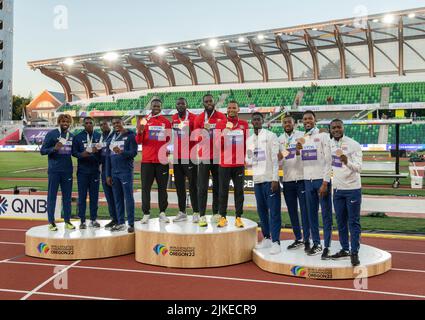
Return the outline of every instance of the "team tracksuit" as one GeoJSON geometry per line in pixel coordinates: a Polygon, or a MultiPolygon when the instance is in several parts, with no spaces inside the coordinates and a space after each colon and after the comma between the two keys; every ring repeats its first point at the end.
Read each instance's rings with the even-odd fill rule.
{"type": "Polygon", "coordinates": [[[89,148],[93,148],[99,141],[101,135],[95,131],[90,135],[88,132],[84,131],[74,137],[72,148],[72,155],[78,159],[77,179],[78,185],[78,213],[82,224],[86,222],[86,216],[87,192],[89,192],[90,200],[90,220],[95,221],[97,220],[100,177],[99,167],[100,163],[100,153],[91,153],[89,157],[83,157],[81,154],[89,148]]]}
{"type": "Polygon", "coordinates": [[[188,178],[189,184],[189,191],[192,208],[194,213],[198,213],[199,211],[198,203],[197,180],[197,174],[198,166],[193,163],[190,159],[196,155],[191,155],[197,142],[191,140],[191,135],[194,129],[194,124],[196,117],[194,114],[187,111],[186,116],[181,120],[178,113],[172,117],[172,126],[174,134],[174,162],[173,166],[174,176],[179,208],[180,212],[186,213],[186,202],[187,198],[186,187],[186,177],[188,178]]]}
{"type": "Polygon", "coordinates": [[[212,187],[213,195],[213,201],[212,206],[214,215],[218,215],[219,209],[219,150],[214,142],[217,137],[215,130],[218,122],[228,120],[224,114],[214,110],[209,118],[207,112],[204,112],[195,119],[195,124],[194,128],[197,134],[199,163],[198,168],[198,201],[200,217],[205,216],[207,204],[210,172],[211,173],[213,185],[212,187]],[[205,128],[206,124],[208,128],[205,128]]]}
{"type": "Polygon", "coordinates": [[[331,172],[331,165],[330,138],[328,133],[321,133],[315,128],[304,134],[306,142],[303,146],[303,150],[301,150],[301,159],[303,163],[306,197],[311,234],[314,245],[320,245],[319,221],[318,214],[320,204],[322,210],[322,214],[324,234],[324,240],[325,248],[331,247],[332,225],[332,207],[331,184],[330,174],[331,172]],[[328,181],[328,192],[327,196],[320,198],[318,193],[323,181],[328,181]]]}
{"type": "Polygon", "coordinates": [[[108,151],[108,144],[111,140],[113,136],[114,132],[110,131],[101,135],[99,143],[99,147],[101,147],[100,156],[101,171],[102,185],[106,200],[107,200],[109,214],[111,219],[116,223],[118,222],[117,212],[116,211],[116,207],[113,194],[113,188],[107,185],[106,176],[107,178],[106,171],[106,159],[108,151]]]}
{"type": "Polygon", "coordinates": [[[158,187],[158,198],[160,213],[165,212],[168,207],[168,200],[167,187],[169,176],[168,151],[167,148],[170,140],[171,130],[171,123],[162,115],[156,116],[148,116],[144,131],[136,136],[137,144],[142,144],[141,184],[142,182],[142,210],[144,215],[150,215],[151,204],[151,191],[154,180],[156,180],[158,187]]]}
{"type": "Polygon", "coordinates": [[[360,226],[360,215],[362,199],[361,181],[362,157],[362,152],[360,144],[348,137],[343,136],[339,141],[331,139],[332,164],[333,176],[334,202],[334,206],[336,213],[340,243],[344,251],[350,251],[349,232],[351,236],[351,254],[358,254],[360,247],[361,224],[360,226]],[[348,165],[343,164],[336,154],[338,150],[342,150],[348,159],[348,165]]]}
{"type": "Polygon", "coordinates": [[[115,132],[107,145],[108,149],[106,159],[106,177],[112,177],[113,183],[112,187],[116,210],[117,216],[117,223],[121,225],[125,224],[125,209],[127,212],[128,226],[134,226],[134,221],[135,207],[133,191],[134,167],[134,159],[137,155],[138,147],[136,142],[135,135],[132,131],[127,131],[126,133],[122,134],[115,132]],[[121,154],[117,154],[112,150],[114,146],[118,146],[122,152],[121,154]]]}
{"type": "Polygon", "coordinates": [[[65,222],[70,222],[71,216],[71,205],[72,195],[73,177],[72,150],[72,141],[74,137],[69,131],[67,133],[61,132],[60,129],[49,132],[46,136],[40,151],[41,155],[48,155],[48,202],[47,206],[49,223],[52,224],[56,221],[54,215],[55,213],[56,201],[59,185],[61,188],[64,218],[65,222]],[[67,139],[66,143],[62,148],[57,151],[54,148],[61,138],[67,139]]]}
{"type": "Polygon", "coordinates": [[[284,173],[283,180],[283,192],[287,207],[294,235],[295,235],[296,241],[303,241],[307,244],[310,240],[310,227],[308,215],[303,167],[303,163],[300,156],[297,156],[296,151],[297,140],[305,135],[299,131],[294,131],[289,135],[285,132],[279,139],[279,144],[280,152],[288,151],[290,153],[287,157],[283,159],[283,169],[284,173]],[[300,208],[303,233],[301,233],[301,228],[298,213],[298,203],[300,208]]]}
{"type": "Polygon", "coordinates": [[[273,193],[271,189],[272,182],[279,182],[279,163],[278,159],[279,145],[277,136],[273,133],[263,128],[258,135],[254,134],[248,138],[246,147],[247,151],[246,163],[252,165],[255,194],[257,205],[257,210],[260,216],[262,232],[265,239],[271,239],[273,243],[280,243],[280,234],[282,221],[281,218],[281,194],[280,185],[277,191],[273,193]]]}
{"type": "Polygon", "coordinates": [[[232,180],[234,185],[234,197],[236,212],[236,217],[242,217],[243,213],[244,195],[245,160],[246,152],[246,144],[249,127],[248,122],[247,122],[238,118],[239,117],[233,118],[228,117],[226,121],[222,121],[217,124],[217,130],[221,131],[222,136],[217,141],[220,152],[219,177],[219,197],[220,201],[219,206],[219,212],[222,217],[226,217],[228,205],[229,189],[230,180],[232,180]],[[232,123],[232,129],[226,127],[228,123],[232,123]],[[228,130],[227,134],[224,130],[228,130]]]}

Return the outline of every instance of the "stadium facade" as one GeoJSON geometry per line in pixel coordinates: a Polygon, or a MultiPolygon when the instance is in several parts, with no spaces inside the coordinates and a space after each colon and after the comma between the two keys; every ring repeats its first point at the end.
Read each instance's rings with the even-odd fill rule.
{"type": "Polygon", "coordinates": [[[14,10],[14,0],[1,0],[0,3],[0,121],[7,121],[12,120],[12,86],[13,64],[13,39],[14,29],[13,25],[14,17],[13,18],[14,10]]]}
{"type": "Polygon", "coordinates": [[[29,62],[30,67],[55,80],[61,85],[69,102],[73,101],[73,95],[86,99],[144,90],[154,90],[182,88],[210,86],[270,83],[283,83],[298,87],[297,82],[334,80],[338,79],[340,83],[350,79],[372,79],[390,77],[425,76],[425,8],[414,9],[298,26],[219,37],[212,39],[201,39],[168,44],[156,47],[150,46],[129,49],[29,62]]]}

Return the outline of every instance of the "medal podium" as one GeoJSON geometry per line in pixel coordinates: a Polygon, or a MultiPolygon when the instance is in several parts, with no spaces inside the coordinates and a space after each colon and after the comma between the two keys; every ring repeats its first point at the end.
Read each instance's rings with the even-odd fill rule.
{"type": "MultiPolygon", "coordinates": [[[[269,272],[288,276],[312,279],[328,280],[345,279],[368,278],[386,273],[392,268],[392,257],[390,253],[381,250],[367,245],[362,245],[359,254],[361,265],[357,267],[352,267],[350,259],[337,261],[329,260],[321,260],[321,255],[315,256],[307,256],[303,248],[290,251],[286,249],[293,241],[284,241],[281,243],[282,251],[279,255],[271,255],[268,253],[270,249],[253,250],[253,261],[262,269],[269,272]]],[[[333,255],[341,250],[339,243],[334,241],[330,249],[333,255]]]]}
{"type": "Polygon", "coordinates": [[[143,225],[139,222],[135,224],[136,242],[136,261],[144,264],[167,267],[180,268],[202,268],[221,267],[244,263],[252,260],[252,251],[255,246],[257,238],[257,224],[251,220],[243,219],[246,228],[235,228],[235,217],[228,217],[228,226],[224,228],[219,228],[214,224],[211,223],[211,216],[207,216],[207,220],[209,224],[207,228],[202,228],[192,222],[191,216],[186,222],[172,223],[168,224],[159,222],[159,219],[150,219],[149,224],[143,225]]]}
{"type": "Polygon", "coordinates": [[[36,227],[29,230],[26,234],[26,247],[25,249],[26,255],[37,258],[52,260],[82,260],[108,258],[130,254],[134,253],[135,245],[135,234],[129,234],[126,230],[122,232],[113,232],[104,229],[104,227],[109,221],[99,221],[101,228],[97,229],[88,228],[85,230],[79,230],[77,225],[77,230],[66,230],[64,223],[57,224],[58,232],[53,232],[49,231],[47,225],[36,227]]]}

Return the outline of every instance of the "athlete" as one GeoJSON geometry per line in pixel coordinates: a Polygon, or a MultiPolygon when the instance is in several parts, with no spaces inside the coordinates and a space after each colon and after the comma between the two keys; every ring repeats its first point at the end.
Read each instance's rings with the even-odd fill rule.
{"type": "Polygon", "coordinates": [[[137,121],[137,134],[136,139],[137,143],[142,145],[141,184],[142,182],[142,205],[143,217],[141,221],[142,224],[147,224],[151,216],[150,212],[151,208],[151,191],[154,180],[156,180],[158,187],[158,200],[160,212],[159,219],[161,223],[169,223],[170,219],[166,215],[166,211],[168,207],[168,201],[167,186],[169,178],[169,173],[168,152],[167,147],[171,139],[171,123],[165,117],[161,115],[162,109],[162,102],[159,98],[151,101],[151,113],[146,117],[137,121]]]}
{"type": "Polygon", "coordinates": [[[344,135],[344,125],[341,120],[337,119],[331,122],[330,128],[333,139],[331,141],[332,168],[333,172],[334,206],[336,213],[339,234],[339,238],[342,250],[331,257],[334,260],[351,259],[352,266],[356,267],[360,265],[359,255],[361,231],[360,218],[361,205],[362,201],[361,178],[360,174],[362,169],[362,152],[360,144],[352,139],[344,135]],[[349,232],[351,243],[351,252],[350,254],[349,232]]]}
{"type": "Polygon", "coordinates": [[[179,213],[173,222],[182,222],[188,220],[186,209],[187,194],[186,183],[186,177],[189,182],[189,191],[191,203],[193,211],[193,215],[192,219],[193,223],[199,223],[199,217],[198,196],[197,187],[197,173],[198,167],[191,160],[191,155],[192,151],[195,146],[195,142],[190,139],[190,135],[192,134],[196,117],[195,115],[187,110],[188,106],[185,98],[179,98],[176,102],[177,113],[172,118],[172,126],[174,134],[174,162],[173,167],[176,190],[178,199],[179,213]]]}
{"type": "Polygon", "coordinates": [[[306,197],[308,212],[310,229],[313,241],[313,246],[307,254],[311,256],[322,254],[322,260],[330,260],[330,251],[332,231],[332,209],[331,186],[331,176],[330,138],[328,133],[320,133],[316,126],[316,114],[312,111],[306,111],[303,116],[303,121],[305,133],[303,138],[298,139],[297,146],[297,155],[301,156],[301,159],[303,163],[306,197]],[[319,202],[322,210],[325,250],[321,245],[319,229],[319,220],[318,216],[319,206],[319,202]]]}
{"type": "Polygon", "coordinates": [[[269,249],[270,255],[278,255],[281,251],[280,235],[282,222],[281,215],[281,193],[279,181],[279,162],[278,157],[279,149],[279,145],[277,136],[269,130],[263,129],[264,121],[264,116],[257,112],[252,114],[252,123],[254,130],[254,134],[249,137],[247,141],[247,153],[246,160],[247,164],[252,165],[253,177],[257,207],[261,222],[261,227],[264,239],[256,246],[256,249],[269,249]]]}
{"type": "Polygon", "coordinates": [[[100,162],[100,156],[99,151],[96,146],[100,140],[100,134],[94,131],[94,119],[90,117],[86,117],[83,121],[85,130],[74,137],[72,148],[72,155],[78,159],[77,179],[78,185],[78,210],[81,223],[80,225],[80,229],[87,229],[86,218],[87,192],[89,193],[90,199],[90,228],[100,228],[100,224],[97,222],[100,176],[99,168],[100,162]]]}
{"type": "Polygon", "coordinates": [[[102,133],[99,142],[96,147],[100,152],[101,173],[102,179],[102,185],[104,194],[107,201],[109,213],[111,220],[106,226],[105,224],[105,229],[109,230],[116,225],[118,221],[112,187],[107,184],[106,177],[106,157],[108,149],[107,147],[109,142],[110,142],[114,133],[111,129],[107,120],[102,120],[100,123],[100,128],[102,133]]]}
{"type": "Polygon", "coordinates": [[[287,207],[295,239],[294,243],[289,246],[287,250],[294,250],[303,247],[307,253],[311,250],[310,243],[310,227],[308,219],[308,215],[305,192],[305,187],[303,167],[303,163],[300,156],[297,156],[296,148],[297,144],[297,140],[305,135],[301,132],[295,130],[295,122],[293,116],[286,115],[283,120],[284,133],[279,139],[279,147],[280,149],[279,160],[283,161],[283,192],[287,207]],[[301,231],[300,222],[298,212],[298,205],[300,208],[303,233],[301,231]]]}
{"type": "Polygon", "coordinates": [[[118,232],[128,230],[129,233],[134,233],[134,225],[135,205],[133,192],[134,170],[134,159],[137,155],[138,150],[135,135],[132,131],[124,129],[123,119],[115,118],[112,123],[115,131],[108,145],[108,150],[106,160],[106,173],[108,186],[112,187],[117,215],[117,224],[111,228],[111,232],[118,232]],[[125,212],[127,212],[128,228],[125,223],[125,212]]]}
{"type": "Polygon", "coordinates": [[[73,134],[69,131],[73,121],[70,115],[60,115],[57,121],[59,128],[50,132],[47,134],[40,151],[41,155],[48,155],[48,202],[47,207],[49,224],[48,227],[50,231],[54,232],[58,231],[55,221],[55,211],[57,195],[59,187],[61,188],[65,228],[68,230],[75,230],[75,226],[71,222],[71,207],[73,179],[72,146],[73,134]]]}
{"type": "Polygon", "coordinates": [[[244,199],[245,158],[246,154],[246,144],[249,127],[248,122],[239,118],[240,107],[236,101],[232,101],[228,104],[227,113],[227,120],[217,123],[217,130],[221,133],[221,137],[217,140],[221,153],[219,171],[219,196],[220,202],[219,204],[220,220],[217,227],[222,228],[228,226],[227,214],[229,191],[229,184],[231,180],[234,185],[234,197],[236,212],[236,219],[235,226],[238,228],[243,228],[244,224],[242,220],[244,199]]]}
{"type": "Polygon", "coordinates": [[[212,94],[206,94],[203,99],[204,112],[195,119],[195,135],[197,138],[197,143],[199,160],[198,169],[198,202],[200,214],[199,227],[207,227],[208,223],[206,217],[206,210],[208,197],[208,193],[210,174],[212,177],[213,204],[212,202],[213,214],[212,223],[218,223],[221,217],[219,213],[219,152],[214,141],[217,137],[216,127],[218,122],[227,120],[225,115],[215,109],[215,102],[212,94]]]}

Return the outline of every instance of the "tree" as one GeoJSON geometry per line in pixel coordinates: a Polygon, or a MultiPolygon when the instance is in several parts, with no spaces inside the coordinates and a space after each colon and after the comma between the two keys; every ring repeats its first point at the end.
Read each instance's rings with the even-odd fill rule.
{"type": "Polygon", "coordinates": [[[16,96],[14,94],[13,98],[12,111],[13,114],[12,119],[13,121],[17,121],[22,120],[23,116],[23,111],[27,105],[32,101],[31,97],[25,98],[26,97],[16,96]]]}

